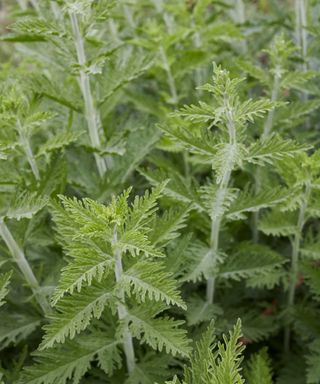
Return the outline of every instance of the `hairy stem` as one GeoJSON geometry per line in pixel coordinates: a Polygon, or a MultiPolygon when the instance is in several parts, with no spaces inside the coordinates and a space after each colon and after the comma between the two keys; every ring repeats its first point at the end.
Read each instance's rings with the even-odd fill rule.
{"type": "Polygon", "coordinates": [[[303,70],[307,70],[307,64],[306,60],[307,52],[307,39],[308,37],[306,28],[307,26],[307,0],[295,0],[295,5],[296,23],[295,28],[296,38],[296,42],[299,47],[300,47],[303,60],[303,70]]]}
{"type": "MultiPolygon", "coordinates": [[[[82,38],[78,21],[77,16],[75,13],[70,12],[69,14],[73,32],[75,40],[75,45],[77,54],[78,62],[80,66],[80,79],[79,77],[80,86],[85,105],[85,113],[88,127],[88,131],[92,147],[98,149],[101,147],[101,143],[99,135],[99,127],[101,123],[99,114],[95,107],[93,98],[91,90],[90,81],[89,75],[85,72],[84,67],[86,63],[86,59],[83,38],[82,38]]],[[[95,158],[97,167],[100,177],[103,177],[106,171],[106,163],[105,159],[101,157],[97,154],[95,154],[95,158]]]]}
{"type": "MultiPolygon", "coordinates": [[[[243,0],[236,0],[235,5],[235,13],[234,11],[235,16],[235,18],[234,16],[236,22],[241,25],[245,23],[246,21],[245,12],[245,8],[243,0]]],[[[243,54],[245,54],[246,53],[248,49],[246,40],[244,38],[240,43],[240,47],[243,54]]]]}
{"type": "Polygon", "coordinates": [[[25,0],[17,0],[17,2],[22,11],[28,10],[27,9],[27,4],[25,0]]]}
{"type": "MultiPolygon", "coordinates": [[[[227,192],[231,177],[232,170],[234,162],[234,158],[231,152],[233,152],[236,148],[236,132],[232,110],[231,109],[227,97],[225,97],[225,106],[227,117],[227,125],[229,133],[230,155],[228,159],[225,168],[226,170],[223,175],[216,194],[214,205],[222,207],[226,198],[227,192]]],[[[220,214],[212,217],[211,226],[210,244],[213,260],[213,265],[215,265],[216,260],[219,247],[219,239],[221,223],[224,214],[220,214]]],[[[210,277],[207,282],[206,299],[208,303],[213,303],[214,299],[215,289],[215,277],[210,277]]]]}
{"type": "MultiPolygon", "coordinates": [[[[280,65],[277,65],[274,70],[274,74],[273,85],[271,93],[271,101],[275,102],[278,100],[280,88],[281,70],[280,65]]],[[[272,131],[273,126],[274,112],[274,108],[268,112],[268,115],[263,128],[262,139],[267,139],[270,135],[272,131]]],[[[259,236],[258,225],[260,213],[259,211],[253,213],[253,222],[252,224],[253,240],[255,243],[259,243],[259,236]]],[[[258,168],[255,174],[255,193],[258,193],[261,189],[261,176],[260,171],[258,168]]]]}
{"type": "Polygon", "coordinates": [[[51,10],[52,10],[54,16],[56,20],[60,19],[61,15],[59,7],[57,3],[55,2],[57,1],[50,1],[51,10]]]}
{"type": "Polygon", "coordinates": [[[2,218],[0,218],[0,235],[7,246],[14,260],[18,266],[25,279],[27,283],[30,287],[33,293],[35,298],[45,314],[51,313],[51,308],[46,298],[41,291],[40,285],[39,284],[27,260],[23,251],[19,246],[13,237],[9,229],[2,218]]]}
{"type": "MultiPolygon", "coordinates": [[[[279,65],[275,66],[273,84],[271,95],[271,101],[274,102],[278,100],[280,87],[281,71],[281,69],[279,65]]],[[[268,113],[267,119],[264,125],[262,137],[264,139],[268,138],[271,133],[273,125],[274,111],[274,109],[271,109],[268,113]]]]}
{"type": "MultiPolygon", "coordinates": [[[[178,99],[176,86],[174,78],[171,69],[164,47],[161,44],[160,49],[160,55],[162,63],[167,75],[167,80],[171,96],[171,100],[173,104],[177,104],[178,103],[178,99]]],[[[163,1],[161,0],[152,0],[156,9],[159,14],[162,14],[162,17],[167,29],[168,34],[172,33],[173,31],[173,24],[172,20],[168,14],[164,11],[163,5],[163,1]]]]}
{"type": "Polygon", "coordinates": [[[112,38],[116,43],[120,43],[121,41],[120,36],[119,38],[118,28],[116,24],[112,18],[110,18],[110,20],[108,22],[109,28],[112,38]]]}
{"type": "Polygon", "coordinates": [[[167,74],[167,78],[168,84],[170,91],[172,102],[173,104],[177,104],[178,100],[177,92],[176,87],[175,81],[173,76],[172,73],[168,59],[164,49],[162,45],[160,48],[160,54],[164,68],[167,74]]]}
{"type": "Polygon", "coordinates": [[[20,141],[24,150],[27,160],[30,166],[36,180],[40,180],[40,175],[38,167],[35,159],[33,153],[30,143],[27,136],[26,135],[22,126],[20,119],[18,117],[16,124],[20,139],[20,141]]]}
{"type": "MultiPolygon", "coordinates": [[[[298,267],[300,248],[301,238],[303,229],[305,222],[305,215],[306,211],[311,188],[309,182],[305,188],[305,192],[303,202],[300,208],[298,218],[296,229],[292,244],[291,263],[290,279],[289,286],[287,302],[287,306],[289,310],[293,308],[294,303],[295,299],[295,292],[298,274],[298,267]]],[[[290,347],[290,340],[291,330],[289,326],[287,326],[285,332],[284,340],[284,344],[285,352],[288,352],[290,347]]]]}
{"type": "MultiPolygon", "coordinates": [[[[197,67],[195,71],[195,78],[196,86],[199,87],[203,84],[203,72],[202,68],[197,67]]],[[[194,34],[193,39],[195,47],[199,49],[202,45],[201,37],[199,32],[197,29],[194,34]]],[[[193,16],[192,21],[193,27],[196,28],[196,25],[194,17],[193,16]]],[[[202,90],[199,90],[199,94],[201,95],[202,94],[202,90]]]]}
{"type": "Polygon", "coordinates": [[[37,1],[38,0],[30,0],[30,2],[35,10],[36,10],[39,15],[40,13],[40,7],[37,1]]]}
{"type": "MultiPolygon", "coordinates": [[[[134,370],[135,366],[135,356],[133,344],[132,336],[127,326],[125,326],[123,337],[123,343],[126,360],[128,372],[130,373],[134,370]]],[[[115,275],[117,283],[120,280],[123,273],[122,259],[120,251],[115,251],[115,275]]],[[[127,311],[124,305],[120,303],[117,308],[118,316],[120,321],[125,319],[127,316],[127,311]]],[[[117,242],[117,232],[115,227],[113,238],[113,243],[116,244],[117,242]]],[[[123,290],[120,294],[120,299],[123,303],[124,299],[124,295],[123,290]]]]}
{"type": "Polygon", "coordinates": [[[134,30],[136,27],[136,25],[132,15],[131,9],[126,5],[123,6],[124,14],[128,23],[130,27],[130,28],[134,30]]]}

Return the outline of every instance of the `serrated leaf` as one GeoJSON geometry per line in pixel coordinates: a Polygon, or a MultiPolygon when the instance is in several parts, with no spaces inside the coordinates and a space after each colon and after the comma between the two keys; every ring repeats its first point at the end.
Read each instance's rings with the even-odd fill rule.
{"type": "Polygon", "coordinates": [[[277,253],[266,246],[258,244],[246,243],[238,244],[236,252],[226,258],[226,259],[219,269],[219,275],[221,278],[238,280],[248,278],[253,276],[256,274],[272,275],[274,270],[284,263],[284,259],[277,253]]]}
{"type": "Polygon", "coordinates": [[[26,368],[18,384],[65,384],[71,380],[74,384],[79,383],[81,379],[90,368],[92,362],[98,359],[100,366],[104,368],[105,372],[111,374],[114,368],[120,366],[118,347],[118,342],[98,333],[90,334],[71,342],[67,342],[63,345],[50,350],[38,352],[34,353],[35,364],[26,368]],[[107,355],[109,360],[106,367],[104,363],[104,359],[107,355]]]}
{"type": "Polygon", "coordinates": [[[44,326],[45,335],[39,349],[42,350],[52,347],[57,343],[64,343],[67,338],[73,339],[75,335],[86,329],[90,323],[94,318],[99,319],[107,305],[111,306],[111,304],[114,300],[112,289],[109,288],[102,284],[93,284],[89,287],[85,287],[82,291],[71,296],[68,296],[60,300],[56,307],[57,312],[51,315],[50,314],[51,323],[44,326]]]}
{"type": "Polygon", "coordinates": [[[288,212],[284,213],[276,210],[268,213],[263,216],[260,221],[257,228],[267,235],[278,236],[289,236],[295,234],[297,230],[296,223],[296,217],[294,212],[288,212]]]}
{"type": "Polygon", "coordinates": [[[40,196],[35,193],[24,192],[16,196],[8,210],[5,216],[10,219],[14,219],[19,220],[25,218],[29,219],[46,205],[49,198],[40,196]]]}
{"type": "Polygon", "coordinates": [[[160,351],[164,350],[168,353],[175,355],[179,354],[183,356],[188,356],[190,349],[188,340],[186,337],[186,331],[179,327],[184,324],[184,321],[179,320],[174,320],[168,317],[161,317],[153,318],[149,316],[150,311],[136,310],[131,310],[126,321],[128,322],[130,331],[134,337],[138,338],[141,342],[149,345],[154,349],[160,351]]]}
{"type": "Polygon", "coordinates": [[[12,272],[6,272],[8,273],[4,273],[0,274],[0,307],[4,305],[6,301],[4,300],[7,295],[9,291],[10,277],[11,279],[12,272]]]}
{"type": "Polygon", "coordinates": [[[191,207],[190,205],[185,207],[173,209],[166,210],[162,216],[155,221],[152,232],[150,238],[151,243],[155,245],[159,245],[163,246],[174,239],[180,235],[179,231],[186,226],[186,223],[191,207]]]}
{"type": "Polygon", "coordinates": [[[267,188],[269,189],[264,189],[256,194],[249,191],[245,191],[241,194],[238,197],[231,205],[227,213],[227,218],[231,220],[241,220],[246,218],[245,213],[250,212],[256,212],[264,208],[272,207],[278,204],[287,198],[291,194],[288,190],[281,188],[267,188]]]}
{"type": "Polygon", "coordinates": [[[164,265],[158,262],[142,262],[142,261],[135,264],[123,273],[119,281],[119,288],[123,289],[130,297],[133,293],[136,297],[136,300],[140,302],[145,302],[146,296],[149,300],[158,301],[164,301],[168,305],[176,305],[184,309],[187,309],[177,290],[176,284],[172,277],[171,273],[165,271],[164,265]]]}
{"type": "Polygon", "coordinates": [[[32,317],[26,314],[10,313],[6,313],[2,312],[0,315],[1,316],[0,329],[0,350],[1,350],[13,344],[15,345],[22,340],[24,340],[39,327],[41,323],[40,318],[32,317]]]}
{"type": "Polygon", "coordinates": [[[294,140],[288,139],[284,140],[278,134],[274,134],[265,139],[261,139],[256,142],[252,144],[248,151],[248,156],[244,159],[247,161],[254,164],[263,165],[273,164],[274,161],[279,160],[296,156],[297,154],[305,151],[310,148],[310,146],[297,144],[294,140]]]}

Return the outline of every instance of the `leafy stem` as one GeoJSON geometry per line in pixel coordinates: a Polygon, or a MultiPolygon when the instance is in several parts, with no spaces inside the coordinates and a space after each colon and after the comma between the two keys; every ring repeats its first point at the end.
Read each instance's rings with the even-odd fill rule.
{"type": "MultiPolygon", "coordinates": [[[[126,360],[128,372],[130,373],[134,370],[135,366],[135,356],[132,337],[127,325],[125,325],[123,336],[123,343],[126,360]]],[[[123,273],[123,269],[121,253],[118,249],[115,252],[115,273],[116,281],[119,282],[123,273]]],[[[125,320],[128,314],[125,306],[121,303],[119,303],[117,309],[119,320],[121,321],[125,320]]],[[[113,244],[116,245],[117,241],[117,230],[115,225],[113,237],[113,244]]],[[[123,302],[124,300],[124,293],[122,289],[119,293],[120,300],[123,302]]]]}
{"type": "MultiPolygon", "coordinates": [[[[295,292],[298,273],[298,267],[300,248],[302,233],[306,218],[305,217],[306,211],[311,189],[310,182],[306,182],[305,190],[303,198],[303,202],[300,207],[299,211],[298,218],[295,235],[292,241],[291,265],[289,286],[287,302],[287,306],[289,310],[293,307],[295,299],[295,292]]],[[[291,331],[289,325],[285,330],[285,337],[284,341],[285,351],[288,352],[290,347],[290,337],[291,331]]]]}
{"type": "MultiPolygon", "coordinates": [[[[236,0],[235,7],[235,21],[241,25],[245,23],[246,21],[245,10],[245,6],[243,0],[236,0]]],[[[246,40],[241,40],[240,47],[243,54],[245,54],[248,50],[247,44],[246,40]]]]}
{"type": "Polygon", "coordinates": [[[21,144],[22,144],[24,150],[28,161],[37,182],[40,178],[39,170],[35,159],[33,153],[30,143],[25,133],[20,120],[18,117],[17,122],[17,128],[19,135],[21,144]]]}
{"type": "MultiPolygon", "coordinates": [[[[75,41],[75,45],[77,54],[78,61],[80,68],[79,72],[80,76],[79,83],[80,81],[80,86],[85,105],[85,114],[87,122],[88,127],[88,131],[92,147],[98,150],[101,146],[99,134],[100,116],[95,107],[90,84],[90,79],[88,73],[85,72],[86,58],[83,39],[81,34],[77,16],[74,12],[69,12],[70,19],[75,41]]],[[[103,177],[106,171],[106,164],[105,159],[95,153],[95,158],[97,167],[100,177],[103,177]]]]}
{"type": "Polygon", "coordinates": [[[307,68],[306,58],[307,54],[307,32],[306,28],[307,24],[306,5],[306,4],[305,0],[295,0],[295,5],[296,23],[295,27],[296,31],[296,41],[301,50],[301,52],[303,60],[303,70],[305,71],[307,68]]]}
{"type": "Polygon", "coordinates": [[[38,0],[30,0],[30,2],[35,10],[36,10],[39,15],[40,13],[40,7],[37,1],[38,0]]]}
{"type": "Polygon", "coordinates": [[[18,4],[22,11],[25,11],[27,9],[27,5],[25,0],[17,0],[18,4]]]}
{"type": "MultiPolygon", "coordinates": [[[[227,160],[229,164],[226,164],[216,195],[214,198],[215,200],[215,205],[222,207],[226,198],[232,170],[234,163],[234,157],[231,152],[231,155],[227,160]]],[[[221,223],[223,215],[221,212],[220,214],[213,218],[212,219],[211,224],[210,245],[212,253],[212,256],[214,259],[213,265],[215,266],[215,262],[217,257],[217,253],[219,248],[219,238],[221,223]]],[[[229,143],[231,146],[231,151],[235,149],[237,144],[236,141],[236,130],[232,110],[230,106],[229,101],[227,96],[225,96],[224,101],[224,105],[226,113],[227,119],[227,124],[229,135],[229,143]]],[[[215,277],[208,278],[207,285],[206,298],[208,303],[213,303],[215,290],[215,277]]]]}
{"type": "MultiPolygon", "coordinates": [[[[273,102],[277,101],[279,93],[280,87],[281,71],[281,67],[277,64],[274,70],[274,74],[272,90],[271,95],[271,101],[273,102]]],[[[262,137],[264,139],[268,138],[272,130],[273,124],[274,113],[275,111],[276,110],[272,109],[268,112],[268,116],[266,121],[264,125],[262,137]]]]}
{"type": "MultiPolygon", "coordinates": [[[[279,65],[275,65],[273,83],[271,94],[271,101],[274,102],[278,100],[279,93],[280,87],[281,72],[281,68],[279,65]]],[[[273,127],[274,109],[271,109],[268,113],[268,115],[263,128],[262,138],[265,140],[270,136],[273,127]]],[[[258,244],[259,238],[258,223],[260,214],[259,210],[253,213],[253,241],[258,244]]],[[[255,193],[259,193],[261,189],[261,176],[259,167],[255,173],[255,193]]]]}
{"type": "Polygon", "coordinates": [[[177,104],[178,100],[177,91],[175,82],[166,53],[162,45],[160,48],[160,54],[163,65],[165,70],[167,74],[167,79],[172,101],[173,104],[177,104]]]}
{"type": "Polygon", "coordinates": [[[23,251],[19,246],[15,240],[9,229],[2,218],[0,218],[0,235],[7,246],[14,260],[18,266],[24,277],[27,283],[30,287],[34,294],[35,298],[45,314],[51,313],[51,308],[46,298],[41,291],[41,288],[27,260],[23,251]]]}

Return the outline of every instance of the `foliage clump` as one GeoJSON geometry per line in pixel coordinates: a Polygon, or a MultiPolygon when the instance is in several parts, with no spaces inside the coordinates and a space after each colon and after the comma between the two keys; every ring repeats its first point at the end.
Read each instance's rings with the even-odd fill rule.
{"type": "Polygon", "coordinates": [[[319,313],[320,284],[319,193],[320,188],[319,111],[320,104],[318,59],[319,37],[316,2],[301,0],[280,2],[215,0],[120,0],[6,0],[1,7],[6,20],[2,30],[0,90],[0,384],[244,384],[320,384],[320,344],[319,313]]]}

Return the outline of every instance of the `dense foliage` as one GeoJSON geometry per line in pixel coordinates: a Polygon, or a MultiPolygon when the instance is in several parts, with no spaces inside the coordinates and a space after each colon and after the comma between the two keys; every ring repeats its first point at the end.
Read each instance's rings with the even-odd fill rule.
{"type": "Polygon", "coordinates": [[[319,28],[320,3],[316,0],[251,1],[238,0],[6,0],[1,7],[0,184],[0,384],[242,384],[320,384],[320,229],[319,68],[320,35],[319,28]]]}

